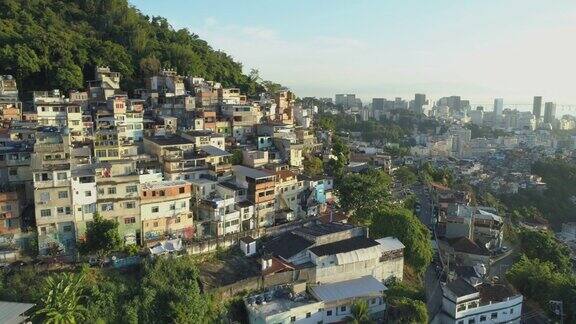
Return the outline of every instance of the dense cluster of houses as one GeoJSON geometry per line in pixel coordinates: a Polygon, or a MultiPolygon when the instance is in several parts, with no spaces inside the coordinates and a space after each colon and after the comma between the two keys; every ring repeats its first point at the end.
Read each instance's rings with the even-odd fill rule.
{"type": "Polygon", "coordinates": [[[318,215],[332,198],[332,179],[324,177],[309,177],[302,174],[304,154],[321,149],[311,125],[314,109],[297,104],[293,93],[285,89],[272,93],[264,93],[257,99],[250,100],[236,88],[226,88],[219,83],[198,78],[181,76],[171,69],[145,80],[146,88],[136,90],[131,97],[121,89],[121,75],[105,67],[97,67],[85,91],[72,91],[65,95],[57,91],[33,91],[30,101],[20,101],[15,79],[11,76],[0,77],[0,125],[0,242],[3,258],[14,258],[32,242],[37,240],[39,255],[76,255],[78,242],[84,240],[87,224],[97,215],[118,222],[120,235],[126,244],[150,246],[167,239],[200,240],[272,226],[318,215]]]}

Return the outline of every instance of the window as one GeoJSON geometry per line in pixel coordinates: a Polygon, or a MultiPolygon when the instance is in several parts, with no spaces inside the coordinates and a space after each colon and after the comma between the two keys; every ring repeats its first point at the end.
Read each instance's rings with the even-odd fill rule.
{"type": "Polygon", "coordinates": [[[57,180],[66,180],[67,178],[67,174],[64,172],[60,172],[58,173],[57,174],[57,180]]]}
{"type": "Polygon", "coordinates": [[[153,212],[151,213],[158,213],[159,211],[159,207],[152,207],[151,211],[153,212]]]}
{"type": "Polygon", "coordinates": [[[311,312],[307,312],[306,314],[306,318],[310,318],[311,316],[311,312]]]}
{"type": "Polygon", "coordinates": [[[101,206],[101,211],[112,211],[114,210],[114,206],[113,203],[103,203],[101,206]]]}
{"type": "Polygon", "coordinates": [[[327,316],[332,316],[332,310],[328,310],[326,313],[327,316]]]}
{"type": "Polygon", "coordinates": [[[186,206],[186,202],[181,202],[181,208],[185,208],[186,206]]]}
{"type": "Polygon", "coordinates": [[[64,207],[57,207],[57,213],[60,214],[64,214],[65,210],[64,211],[64,207]]]}
{"type": "Polygon", "coordinates": [[[460,322],[459,320],[457,324],[464,324],[464,320],[460,320],[460,322]]]}
{"type": "Polygon", "coordinates": [[[346,310],[346,306],[341,306],[340,310],[342,311],[340,312],[345,312],[346,310]]]}
{"type": "Polygon", "coordinates": [[[472,318],[468,320],[468,324],[475,324],[475,318],[472,318]]]}
{"type": "Polygon", "coordinates": [[[127,217],[129,218],[125,218],[124,221],[125,224],[134,224],[136,222],[135,217],[127,217]]]}
{"type": "Polygon", "coordinates": [[[166,191],[162,190],[159,192],[160,196],[165,196],[165,192],[166,191]]]}
{"type": "Polygon", "coordinates": [[[371,300],[371,304],[375,304],[376,302],[376,298],[372,298],[371,300]]]}
{"type": "Polygon", "coordinates": [[[50,200],[50,196],[49,192],[41,192],[40,195],[40,201],[43,202],[48,202],[50,200]]]}
{"type": "Polygon", "coordinates": [[[481,315],[483,316],[480,316],[480,322],[485,322],[487,318],[485,315],[481,315]]]}
{"type": "Polygon", "coordinates": [[[296,316],[292,316],[290,320],[290,322],[295,322],[296,320],[296,316]]]}
{"type": "Polygon", "coordinates": [[[510,310],[510,314],[513,314],[514,310],[512,307],[510,310]]]}
{"type": "Polygon", "coordinates": [[[59,191],[58,193],[58,197],[59,199],[63,199],[68,198],[68,192],[66,191],[59,191]]]}
{"type": "Polygon", "coordinates": [[[130,202],[126,202],[125,204],[125,208],[127,209],[131,209],[135,208],[135,202],[131,201],[130,202]]]}
{"type": "Polygon", "coordinates": [[[86,191],[84,193],[86,198],[87,197],[91,197],[92,196],[92,192],[90,191],[86,191]]]}
{"type": "Polygon", "coordinates": [[[457,307],[457,311],[462,311],[466,310],[466,304],[459,304],[457,307]]]}
{"type": "Polygon", "coordinates": [[[497,317],[497,312],[493,312],[495,313],[491,313],[491,319],[497,319],[498,315],[497,317]]]}
{"type": "Polygon", "coordinates": [[[185,188],[184,187],[180,187],[179,189],[179,193],[182,193],[180,194],[185,193],[185,188]]]}
{"type": "Polygon", "coordinates": [[[154,227],[158,227],[158,222],[154,222],[153,225],[154,227]]]}
{"type": "Polygon", "coordinates": [[[180,223],[181,220],[180,217],[178,217],[175,219],[175,223],[180,223]]]}
{"type": "Polygon", "coordinates": [[[17,169],[10,169],[9,171],[9,175],[14,176],[18,175],[17,174],[17,169]]]}
{"type": "Polygon", "coordinates": [[[170,210],[175,210],[176,209],[176,205],[175,204],[171,204],[170,206],[170,210]]]}
{"type": "Polygon", "coordinates": [[[70,225],[67,225],[63,226],[63,231],[66,232],[71,232],[72,230],[72,226],[70,225]]]}
{"type": "Polygon", "coordinates": [[[468,309],[474,308],[478,307],[478,301],[472,301],[474,302],[470,302],[468,305],[468,309]]]}
{"type": "Polygon", "coordinates": [[[115,187],[111,187],[109,188],[108,189],[108,194],[111,195],[116,194],[116,189],[115,187]]]}
{"type": "Polygon", "coordinates": [[[50,217],[51,215],[51,210],[49,209],[44,209],[42,210],[41,211],[41,217],[50,217]]]}
{"type": "Polygon", "coordinates": [[[126,193],[136,193],[137,191],[137,186],[135,185],[130,185],[132,186],[127,186],[126,189],[126,193]]]}
{"type": "Polygon", "coordinates": [[[96,212],[96,205],[94,204],[86,204],[88,205],[84,205],[83,208],[84,213],[92,213],[96,212]]]}

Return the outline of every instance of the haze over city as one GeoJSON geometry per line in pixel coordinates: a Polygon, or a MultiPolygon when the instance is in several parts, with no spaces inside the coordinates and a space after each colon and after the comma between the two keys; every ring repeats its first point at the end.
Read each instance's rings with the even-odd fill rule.
{"type": "Polygon", "coordinates": [[[504,97],[507,103],[530,104],[533,95],[540,95],[559,104],[576,104],[571,78],[576,72],[576,66],[570,63],[576,54],[576,45],[569,41],[575,30],[576,1],[481,1],[461,3],[450,1],[294,1],[278,2],[256,1],[171,1],[131,0],[144,14],[165,16],[175,28],[187,28],[209,42],[216,49],[222,49],[244,64],[245,69],[257,68],[265,79],[274,80],[288,86],[303,96],[331,96],[335,93],[356,93],[360,98],[407,96],[420,92],[428,94],[431,98],[455,94],[470,98],[472,102],[489,103],[496,97],[504,97]]]}

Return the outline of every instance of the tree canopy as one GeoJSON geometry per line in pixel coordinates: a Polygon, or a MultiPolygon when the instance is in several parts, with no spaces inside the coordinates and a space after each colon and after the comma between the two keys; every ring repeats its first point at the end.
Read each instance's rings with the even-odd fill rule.
{"type": "Polygon", "coordinates": [[[568,247],[558,242],[554,236],[550,232],[525,230],[520,233],[520,240],[522,251],[529,258],[534,259],[538,259],[545,262],[550,262],[555,266],[556,270],[565,273],[569,273],[572,268],[572,263],[570,259],[570,251],[568,247]]]}
{"type": "Polygon", "coordinates": [[[405,257],[407,262],[419,273],[423,273],[432,260],[433,253],[430,241],[430,235],[429,231],[413,214],[410,210],[393,206],[380,205],[376,208],[372,208],[359,210],[355,213],[355,218],[360,218],[369,224],[370,236],[376,239],[388,236],[393,236],[399,239],[405,246],[405,257]]]}
{"type": "Polygon", "coordinates": [[[198,76],[221,82],[225,86],[238,86],[245,93],[253,95],[264,89],[257,81],[242,73],[242,65],[223,52],[214,50],[203,40],[186,29],[175,30],[165,18],[145,16],[129,4],[127,0],[36,0],[8,0],[0,2],[0,73],[16,75],[20,90],[47,90],[55,88],[64,90],[84,88],[84,82],[93,78],[94,67],[98,65],[110,66],[112,70],[120,72],[123,78],[123,87],[129,90],[141,86],[142,78],[150,76],[161,68],[174,68],[182,75],[198,76]]]}
{"type": "Polygon", "coordinates": [[[99,214],[95,214],[93,222],[87,222],[86,237],[85,241],[80,246],[80,250],[86,254],[94,253],[98,255],[105,255],[121,248],[123,243],[118,230],[118,224],[116,221],[103,219],[99,214]]]}
{"type": "Polygon", "coordinates": [[[336,190],[339,197],[339,202],[342,209],[347,212],[355,210],[368,208],[372,206],[377,206],[388,201],[389,197],[389,188],[391,180],[389,175],[382,171],[374,170],[369,170],[366,174],[356,173],[350,173],[343,176],[336,184],[336,190]]]}

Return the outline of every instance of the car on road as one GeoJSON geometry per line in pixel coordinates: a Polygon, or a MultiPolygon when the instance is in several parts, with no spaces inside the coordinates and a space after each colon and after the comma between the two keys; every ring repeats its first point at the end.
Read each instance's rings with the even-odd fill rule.
{"type": "Polygon", "coordinates": [[[508,251],[509,251],[509,247],[505,246],[502,246],[501,249],[502,252],[504,253],[508,251]]]}

